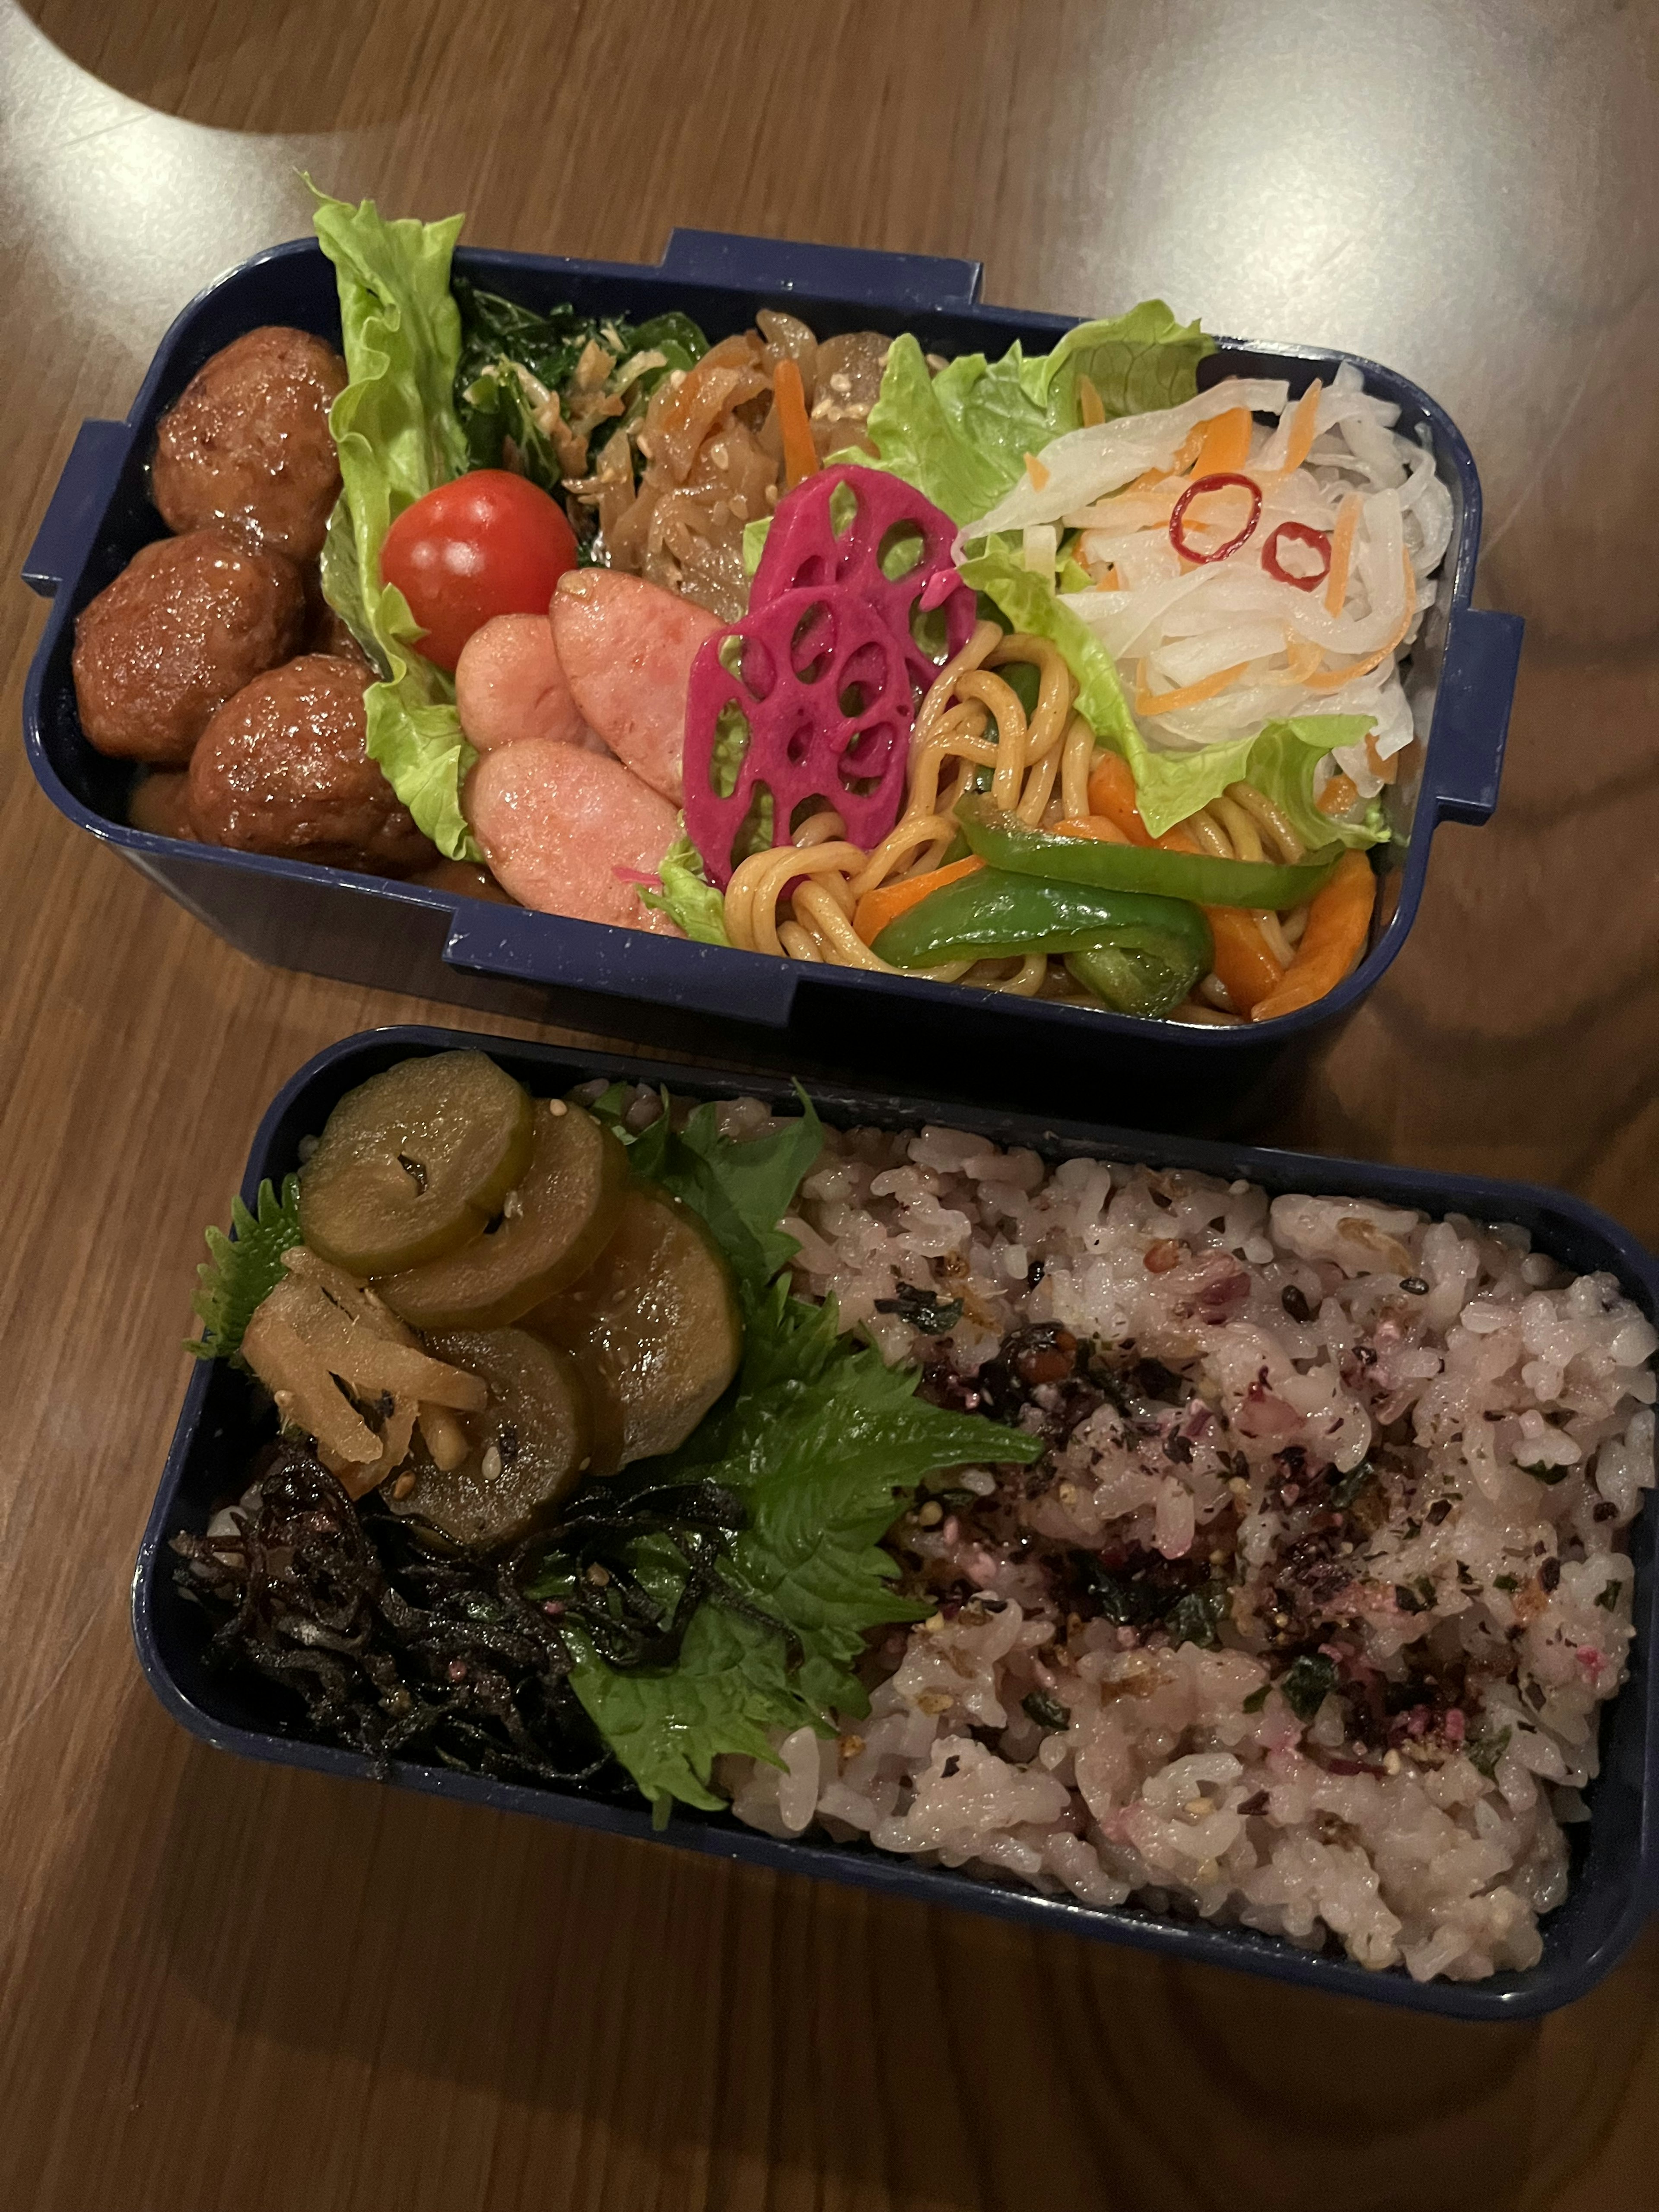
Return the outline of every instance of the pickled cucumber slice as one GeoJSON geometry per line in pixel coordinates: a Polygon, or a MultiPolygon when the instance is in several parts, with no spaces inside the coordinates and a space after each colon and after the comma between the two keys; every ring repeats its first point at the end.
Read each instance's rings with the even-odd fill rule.
{"type": "Polygon", "coordinates": [[[629,1173],[625,1150],[616,1137],[581,1108],[556,1099],[536,1107],[533,1143],[527,1171],[506,1200],[501,1224],[447,1256],[376,1280],[375,1288],[394,1312],[420,1329],[505,1328],[577,1279],[598,1259],[620,1221],[629,1173]]]}
{"type": "Polygon", "coordinates": [[[455,1051],[401,1062],[350,1091],[331,1113],[314,1154],[301,1172],[299,1208],[304,1243],[322,1257],[358,1275],[384,1275],[437,1260],[478,1237],[529,1166],[533,1135],[533,1103],[523,1088],[481,1051],[455,1051]]]}
{"type": "Polygon", "coordinates": [[[571,1353],[581,1369],[593,1401],[593,1469],[607,1474],[630,1462],[670,1451],[684,1442],[733,1378],[740,1359],[744,1332],[730,1268],[698,1215],[666,1193],[638,1182],[628,1191],[617,1231],[592,1268],[569,1289],[526,1317],[526,1325],[571,1353]]]}
{"type": "Polygon", "coordinates": [[[432,1357],[481,1378],[489,1391],[487,1409],[459,1416],[469,1445],[465,1459],[448,1470],[440,1468],[423,1449],[383,1494],[392,1512],[423,1522],[451,1543],[489,1550],[521,1540],[547,1519],[582,1477],[589,1454],[590,1426],[586,1389],[574,1359],[526,1331],[510,1329],[449,1332],[428,1339],[432,1357]]]}

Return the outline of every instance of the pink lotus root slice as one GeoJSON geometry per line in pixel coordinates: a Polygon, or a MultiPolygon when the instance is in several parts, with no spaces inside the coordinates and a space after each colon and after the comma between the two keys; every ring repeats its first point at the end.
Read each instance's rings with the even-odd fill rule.
{"type": "Polygon", "coordinates": [[[688,692],[684,760],[684,812],[687,831],[702,855],[710,881],[723,887],[733,873],[732,848],[761,785],[773,798],[773,843],[787,844],[796,808],[816,797],[839,812],[850,841],[869,850],[896,826],[903,801],[915,699],[904,648],[878,611],[854,591],[833,587],[788,591],[705,643],[693,667],[688,692]],[[745,726],[748,738],[732,780],[726,762],[743,743],[745,726]]]}
{"type": "Polygon", "coordinates": [[[787,592],[834,586],[855,591],[880,612],[902,645],[919,697],[931,686],[940,669],[917,642],[913,624],[916,611],[944,606],[947,659],[963,650],[974,629],[975,599],[955,568],[950,550],[957,530],[953,520],[902,479],[878,469],[845,465],[811,475],[778,504],[750,589],[751,615],[787,592]],[[915,563],[896,580],[884,574],[882,551],[896,532],[906,539],[919,530],[921,550],[915,563]],[[837,535],[832,507],[845,505],[848,495],[855,504],[852,519],[837,535]]]}

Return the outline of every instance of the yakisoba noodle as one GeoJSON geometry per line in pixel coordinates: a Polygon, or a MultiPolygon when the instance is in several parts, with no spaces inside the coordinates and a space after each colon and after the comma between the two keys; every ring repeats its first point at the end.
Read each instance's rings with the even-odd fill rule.
{"type": "MultiPolygon", "coordinates": [[[[871,891],[939,869],[958,833],[953,809],[988,768],[994,803],[1032,829],[1088,820],[1095,836],[1126,842],[1122,830],[1090,811],[1089,781],[1097,742],[1087,721],[1073,710],[1076,681],[1051,642],[984,622],[941,672],[922,701],[912,732],[906,811],[892,832],[870,853],[847,841],[841,816],[825,807],[799,824],[790,844],[756,853],[735,869],[725,895],[725,924],[733,946],[811,963],[897,973],[860,938],[854,921],[859,901],[871,891]],[[1015,663],[1036,666],[1039,680],[1037,702],[1029,717],[1016,690],[995,671],[1015,663]]],[[[1295,863],[1306,849],[1278,805],[1249,785],[1237,783],[1181,825],[1200,850],[1218,859],[1295,863]]],[[[1096,1004],[1056,960],[1036,952],[1018,960],[961,961],[909,972],[939,981],[963,980],[1017,996],[1051,995],[1096,1004]]],[[[1202,1024],[1232,1024],[1243,1018],[1213,973],[1170,1018],[1202,1024]]],[[[1306,923],[1305,905],[1285,916],[1265,911],[1254,916],[1277,966],[1288,968],[1306,923]]]]}

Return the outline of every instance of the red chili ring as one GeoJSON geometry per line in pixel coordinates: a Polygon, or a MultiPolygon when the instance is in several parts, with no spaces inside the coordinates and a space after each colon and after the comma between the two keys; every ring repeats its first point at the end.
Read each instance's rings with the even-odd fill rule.
{"type": "Polygon", "coordinates": [[[1273,577],[1304,591],[1313,591],[1324,582],[1330,572],[1332,562],[1332,542],[1330,534],[1297,521],[1288,521],[1279,526],[1266,542],[1261,553],[1261,567],[1273,577]],[[1324,567],[1320,572],[1306,576],[1290,573],[1279,564],[1276,550],[1279,540],[1287,536],[1323,555],[1324,567]]]}
{"type": "Polygon", "coordinates": [[[1176,502],[1169,525],[1169,538],[1179,556],[1196,564],[1206,564],[1222,560],[1243,546],[1253,534],[1259,522],[1262,503],[1262,492],[1254,479],[1241,474],[1222,472],[1205,477],[1190,484],[1176,502]],[[1193,550],[1183,540],[1182,524],[1187,508],[1195,497],[1224,488],[1240,485],[1250,493],[1253,503],[1249,519],[1243,531],[1212,552],[1193,550]]]}

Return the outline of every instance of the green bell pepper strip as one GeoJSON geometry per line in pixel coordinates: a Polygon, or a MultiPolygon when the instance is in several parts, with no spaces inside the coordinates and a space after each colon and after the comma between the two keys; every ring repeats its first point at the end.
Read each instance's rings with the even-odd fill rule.
{"type": "Polygon", "coordinates": [[[982,793],[964,796],[955,811],[969,848],[993,867],[1108,890],[1153,895],[1200,904],[1282,911],[1308,901],[1329,880],[1343,849],[1334,845],[1295,865],[1250,862],[1061,836],[1026,828],[982,793]]]}
{"type": "Polygon", "coordinates": [[[1015,957],[1037,952],[1079,956],[1088,969],[1073,970],[1116,1011],[1139,1015],[1160,1014],[1182,1000],[1212,966],[1213,953],[1210,928],[1200,909],[1188,902],[1158,896],[1115,891],[986,868],[941,887],[892,921],[876,938],[872,950],[894,967],[915,969],[962,958],[1015,957]]]}

